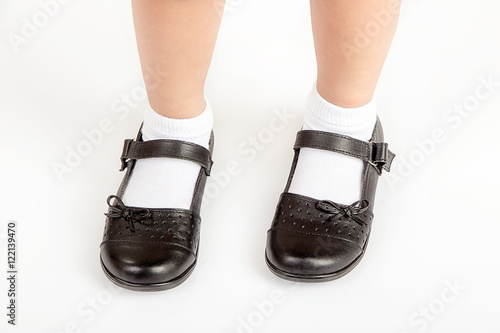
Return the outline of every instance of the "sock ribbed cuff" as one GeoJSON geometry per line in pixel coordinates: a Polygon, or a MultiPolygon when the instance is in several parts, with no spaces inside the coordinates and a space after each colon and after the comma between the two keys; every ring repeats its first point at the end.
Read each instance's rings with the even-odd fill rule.
{"type": "Polygon", "coordinates": [[[146,140],[159,139],[170,139],[188,141],[199,144],[208,148],[208,141],[204,139],[208,136],[209,137],[213,127],[213,113],[209,103],[207,101],[204,111],[199,115],[195,117],[186,119],[176,119],[163,116],[154,111],[149,105],[144,113],[144,123],[142,131],[143,135],[146,140]]]}
{"type": "Polygon", "coordinates": [[[314,128],[314,120],[322,122],[322,127],[331,125],[336,128],[343,127],[355,127],[364,126],[368,124],[375,124],[376,120],[376,107],[375,96],[370,102],[363,106],[352,108],[345,108],[333,104],[324,99],[318,92],[315,84],[313,89],[310,94],[307,103],[307,110],[305,118],[305,124],[309,127],[314,128]]]}

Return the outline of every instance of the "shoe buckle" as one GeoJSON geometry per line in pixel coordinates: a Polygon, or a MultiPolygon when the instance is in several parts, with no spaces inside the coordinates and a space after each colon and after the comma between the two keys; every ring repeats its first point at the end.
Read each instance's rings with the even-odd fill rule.
{"type": "Polygon", "coordinates": [[[122,153],[120,160],[121,160],[121,167],[119,171],[124,171],[128,164],[128,159],[130,146],[133,140],[129,139],[126,139],[124,143],[124,145],[122,153]]]}
{"type": "Polygon", "coordinates": [[[367,161],[370,165],[374,166],[379,174],[381,174],[384,165],[388,159],[388,144],[383,142],[379,142],[369,141],[370,145],[369,160],[367,161]]]}

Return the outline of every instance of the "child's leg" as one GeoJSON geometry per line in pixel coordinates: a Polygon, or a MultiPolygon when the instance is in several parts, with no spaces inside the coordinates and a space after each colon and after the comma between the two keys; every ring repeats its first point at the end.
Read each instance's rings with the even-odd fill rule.
{"type": "Polygon", "coordinates": [[[187,1],[171,0],[132,0],[133,12],[137,41],[143,72],[146,77],[152,69],[162,74],[160,82],[146,80],[149,100],[152,108],[161,115],[171,118],[191,118],[200,114],[205,107],[204,92],[205,80],[212,56],[220,23],[220,15],[217,11],[214,0],[191,0],[187,1]]]}
{"type": "Polygon", "coordinates": [[[360,0],[356,1],[342,0],[311,0],[312,22],[318,68],[317,87],[320,94],[328,101],[336,105],[347,108],[359,107],[366,104],[371,100],[384,62],[392,41],[396,29],[400,4],[399,0],[360,0]]]}
{"type": "MultiPolygon", "coordinates": [[[[208,148],[209,140],[213,125],[212,112],[204,97],[204,84],[214,48],[221,18],[214,0],[132,0],[133,11],[138,47],[150,105],[144,113],[143,140],[171,139],[191,142],[208,148]],[[156,72],[155,79],[151,79],[151,72],[156,72]]],[[[131,178],[122,199],[127,205],[151,208],[190,208],[192,200],[193,191],[201,167],[192,161],[168,158],[155,158],[137,161],[131,178]]]]}
{"type": "MultiPolygon", "coordinates": [[[[398,20],[399,4],[398,0],[311,0],[312,22],[318,69],[317,84],[310,96],[304,122],[304,129],[316,130],[336,133],[367,141],[371,136],[376,120],[376,106],[373,97],[376,84],[391,43],[398,20]],[[360,30],[365,34],[368,28],[368,33],[360,38],[360,30]]],[[[319,199],[327,199],[344,204],[350,204],[360,198],[362,181],[363,161],[356,158],[328,151],[304,148],[301,153],[289,191],[319,199]]]]}

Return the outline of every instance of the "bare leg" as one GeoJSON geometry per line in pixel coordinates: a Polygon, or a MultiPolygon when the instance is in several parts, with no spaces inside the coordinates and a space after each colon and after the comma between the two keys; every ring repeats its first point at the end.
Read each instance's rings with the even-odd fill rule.
{"type": "Polygon", "coordinates": [[[157,113],[170,118],[191,118],[197,116],[203,111],[205,106],[204,93],[204,86],[207,73],[211,60],[220,23],[221,16],[218,10],[220,6],[220,0],[132,0],[133,13],[138,47],[150,105],[157,113]],[[146,79],[151,71],[162,73],[160,82],[146,79]]]}
{"type": "Polygon", "coordinates": [[[333,104],[344,107],[356,107],[364,105],[371,100],[384,62],[394,36],[399,14],[400,0],[311,0],[312,23],[318,68],[317,89],[321,96],[333,104]]]}

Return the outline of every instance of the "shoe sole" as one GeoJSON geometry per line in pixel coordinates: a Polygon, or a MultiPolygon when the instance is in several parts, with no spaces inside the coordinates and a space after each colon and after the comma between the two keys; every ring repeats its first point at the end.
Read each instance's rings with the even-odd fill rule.
{"type": "Polygon", "coordinates": [[[196,262],[191,265],[184,273],[174,279],[166,282],[158,283],[142,284],[129,282],[121,279],[113,275],[105,266],[101,257],[100,259],[101,266],[107,278],[113,283],[118,286],[128,290],[146,292],[162,291],[171,289],[183,283],[191,274],[195,268],[196,262]]]}
{"type": "Polygon", "coordinates": [[[281,270],[273,265],[269,260],[266,254],[265,258],[266,263],[270,271],[277,276],[283,279],[296,282],[326,282],[335,280],[340,278],[344,276],[353,270],[359,263],[363,257],[368,243],[369,236],[366,241],[361,254],[352,262],[347,266],[340,270],[332,273],[317,275],[312,275],[300,274],[292,273],[281,270]]]}

